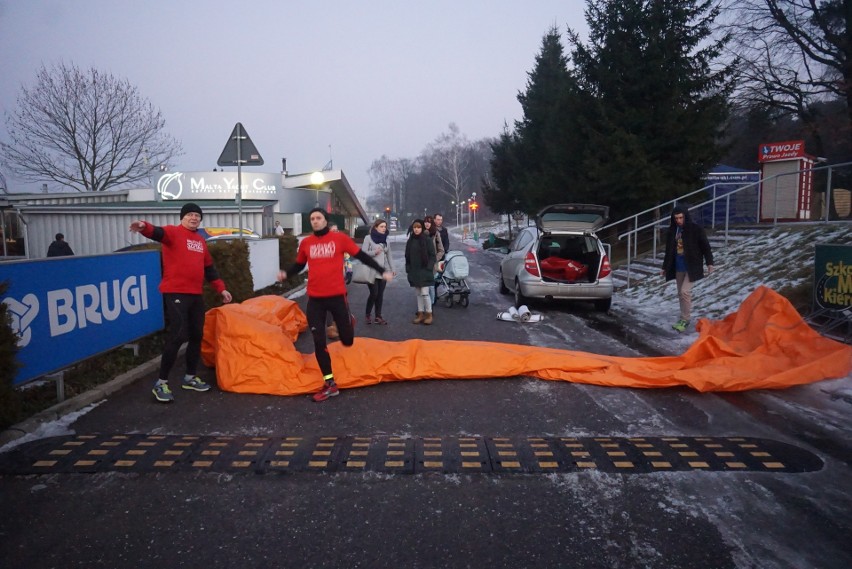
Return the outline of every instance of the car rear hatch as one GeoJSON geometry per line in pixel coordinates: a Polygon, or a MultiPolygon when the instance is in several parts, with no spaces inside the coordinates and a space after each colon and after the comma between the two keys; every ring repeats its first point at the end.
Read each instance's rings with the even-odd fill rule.
{"type": "Polygon", "coordinates": [[[551,283],[559,287],[583,287],[597,282],[603,268],[604,258],[599,252],[599,241],[594,232],[605,224],[608,218],[609,207],[595,204],[557,204],[546,207],[539,212],[535,219],[537,227],[541,233],[536,256],[541,272],[542,281],[551,283]]]}
{"type": "Polygon", "coordinates": [[[545,207],[536,215],[535,222],[537,227],[543,234],[564,233],[592,233],[604,225],[608,218],[608,206],[588,204],[557,204],[545,207]]]}

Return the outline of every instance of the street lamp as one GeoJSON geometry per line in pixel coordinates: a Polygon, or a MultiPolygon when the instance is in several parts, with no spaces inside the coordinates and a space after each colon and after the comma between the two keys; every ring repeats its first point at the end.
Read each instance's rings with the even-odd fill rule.
{"type": "Polygon", "coordinates": [[[324,176],[322,172],[314,171],[310,176],[310,181],[311,185],[315,187],[316,197],[316,207],[319,207],[319,191],[320,187],[324,184],[325,180],[324,176]]]}
{"type": "Polygon", "coordinates": [[[476,201],[476,192],[472,192],[472,198],[473,204],[472,202],[473,225],[473,233],[476,239],[477,232],[476,221],[476,211],[478,208],[478,204],[476,201]]]}

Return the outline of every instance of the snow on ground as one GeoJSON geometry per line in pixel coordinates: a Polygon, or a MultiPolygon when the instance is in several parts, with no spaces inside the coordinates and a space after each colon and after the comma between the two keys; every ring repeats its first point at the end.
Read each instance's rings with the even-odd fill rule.
{"type": "MultiPolygon", "coordinates": [[[[693,289],[693,323],[686,333],[676,334],[670,327],[679,318],[679,308],[674,281],[665,282],[662,276],[647,277],[627,290],[617,291],[614,297],[611,314],[628,327],[635,326],[644,341],[661,352],[676,355],[686,350],[698,337],[695,325],[699,318],[721,319],[737,310],[740,305],[758,286],[763,285],[782,293],[813,281],[815,244],[852,244],[852,223],[784,226],[757,232],[745,241],[737,242],[730,241],[728,248],[714,247],[715,271],[696,283],[693,289]],[[660,333],[648,333],[656,329],[660,333]]],[[[849,432],[848,420],[852,398],[852,374],[842,378],[827,380],[785,391],[783,395],[770,391],[757,392],[755,396],[763,405],[782,413],[794,413],[820,425],[830,432],[849,432]]],[[[506,225],[495,223],[480,227],[481,231],[505,236],[506,225]]],[[[476,241],[468,240],[467,244],[476,245],[476,241]]]]}
{"type": "Polygon", "coordinates": [[[63,416],[53,421],[43,423],[34,431],[23,436],[0,447],[0,453],[6,452],[20,445],[28,442],[45,438],[69,435],[76,433],[69,428],[78,418],[86,414],[104,402],[105,399],[63,416]]]}

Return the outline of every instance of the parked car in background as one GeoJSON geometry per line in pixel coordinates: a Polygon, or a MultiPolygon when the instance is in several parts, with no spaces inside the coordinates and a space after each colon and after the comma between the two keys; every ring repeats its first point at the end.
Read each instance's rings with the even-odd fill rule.
{"type": "Polygon", "coordinates": [[[612,269],[605,247],[595,233],[608,219],[608,206],[588,204],[556,204],[543,208],[535,218],[535,225],[522,229],[508,247],[508,253],[501,262],[499,287],[502,294],[514,294],[516,307],[526,304],[529,299],[546,299],[585,300],[592,301],[597,311],[607,311],[611,306],[613,292],[612,269]]]}
{"type": "MultiPolygon", "coordinates": [[[[240,238],[240,229],[233,227],[203,227],[198,229],[198,233],[208,242],[227,241],[240,238]]],[[[260,239],[262,236],[247,228],[242,228],[242,237],[245,239],[260,239]]]]}
{"type": "MultiPolygon", "coordinates": [[[[238,239],[240,233],[239,228],[227,227],[208,227],[198,229],[198,233],[209,243],[238,239]]],[[[137,244],[125,246],[114,252],[124,252],[151,249],[160,247],[157,242],[150,240],[146,240],[145,242],[137,244]]],[[[244,228],[242,233],[244,239],[259,239],[262,237],[250,229],[244,228]]]]}

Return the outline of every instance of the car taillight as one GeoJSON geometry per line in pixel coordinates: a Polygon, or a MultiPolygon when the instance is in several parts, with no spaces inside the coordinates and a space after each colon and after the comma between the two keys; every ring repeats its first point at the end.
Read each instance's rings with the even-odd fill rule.
{"type": "Polygon", "coordinates": [[[601,264],[600,269],[598,275],[598,279],[603,278],[611,274],[612,270],[610,262],[607,255],[604,255],[601,264]]]}
{"type": "Polygon", "coordinates": [[[524,267],[527,272],[534,276],[540,276],[539,269],[534,255],[532,252],[528,252],[525,257],[524,263],[524,267]]]}

